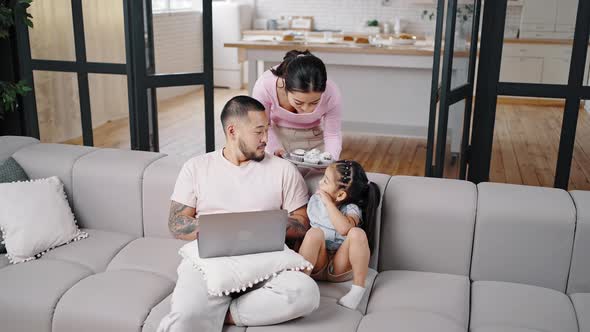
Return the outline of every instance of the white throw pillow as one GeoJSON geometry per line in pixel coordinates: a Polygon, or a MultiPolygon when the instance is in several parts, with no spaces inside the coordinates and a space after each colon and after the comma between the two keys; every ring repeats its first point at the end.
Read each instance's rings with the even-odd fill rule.
{"type": "Polygon", "coordinates": [[[208,292],[210,296],[221,296],[242,292],[260,282],[267,280],[282,271],[289,270],[301,271],[305,269],[313,269],[312,264],[307,261],[300,255],[287,247],[282,251],[271,252],[247,255],[226,257],[204,258],[199,258],[198,247],[198,241],[196,240],[183,246],[179,252],[182,257],[188,260],[202,273],[203,277],[207,284],[208,292]]]}
{"type": "Polygon", "coordinates": [[[66,198],[62,182],[56,177],[22,182],[4,183],[0,184],[0,228],[3,233],[8,259],[13,264],[29,261],[42,256],[46,252],[58,246],[88,237],[87,233],[79,230],[70,207],[66,198]]]}

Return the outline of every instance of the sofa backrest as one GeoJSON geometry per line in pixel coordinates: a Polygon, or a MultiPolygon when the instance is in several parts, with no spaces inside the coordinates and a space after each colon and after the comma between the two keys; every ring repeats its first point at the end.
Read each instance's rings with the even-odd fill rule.
{"type": "MultiPolygon", "coordinates": [[[[477,186],[467,181],[390,175],[369,173],[369,178],[381,187],[382,197],[376,237],[377,247],[371,258],[371,266],[380,270],[407,270],[467,275],[473,280],[485,280],[524,283],[574,293],[590,291],[590,191],[574,191],[570,193],[557,189],[504,184],[482,183],[477,186]]],[[[0,140],[0,161],[12,156],[23,168],[32,179],[56,176],[61,178],[80,227],[119,232],[140,236],[172,238],[167,223],[171,196],[177,176],[186,158],[147,152],[95,148],[71,145],[43,144],[32,138],[2,136],[0,140]]],[[[320,175],[307,175],[306,180],[311,192],[315,191],[320,175]]]]}
{"type": "Polygon", "coordinates": [[[21,138],[13,138],[10,145],[0,140],[2,153],[8,154],[10,147],[19,145],[17,141],[24,146],[11,155],[20,164],[31,179],[43,178],[53,176],[58,176],[62,182],[78,223],[80,227],[125,233],[139,237],[144,235],[143,222],[143,180],[144,172],[149,165],[164,156],[163,154],[147,152],[110,149],[100,149],[83,146],[41,143],[37,144],[24,144],[30,140],[21,138]]]}
{"type": "Polygon", "coordinates": [[[402,176],[393,176],[389,182],[384,197],[378,270],[408,270],[454,274],[467,276],[469,272],[477,198],[476,186],[472,182],[445,179],[402,176]]]}
{"type": "Polygon", "coordinates": [[[590,293],[590,191],[571,191],[571,195],[575,204],[577,217],[576,231],[567,291],[569,294],[578,293],[590,293]]]}
{"type": "Polygon", "coordinates": [[[41,143],[28,145],[14,153],[13,157],[25,171],[31,180],[53,176],[59,177],[63,184],[70,204],[73,210],[76,210],[73,203],[74,186],[73,185],[73,175],[72,171],[75,163],[82,157],[97,150],[90,147],[72,145],[50,144],[41,143]]]}
{"type": "Polygon", "coordinates": [[[35,144],[39,142],[37,139],[29,137],[11,136],[0,136],[0,162],[4,161],[13,155],[17,151],[23,148],[28,145],[35,144]]]}
{"type": "Polygon", "coordinates": [[[168,228],[168,223],[170,207],[170,198],[173,192],[176,180],[181,169],[187,158],[183,157],[170,156],[166,156],[157,160],[147,167],[144,173],[143,184],[143,198],[144,202],[143,207],[144,235],[150,237],[174,238],[168,228]]]}
{"type": "Polygon", "coordinates": [[[472,280],[498,281],[529,284],[565,292],[567,279],[571,257],[575,226],[575,207],[570,196],[566,191],[559,189],[495,183],[480,183],[478,187],[478,202],[471,275],[472,280]]]}
{"type": "Polygon", "coordinates": [[[163,154],[148,152],[111,149],[99,149],[80,158],[75,164],[73,170],[73,194],[75,211],[80,223],[84,227],[109,231],[116,231],[140,237],[144,235],[143,228],[143,175],[146,168],[152,163],[163,157],[163,154]]]}

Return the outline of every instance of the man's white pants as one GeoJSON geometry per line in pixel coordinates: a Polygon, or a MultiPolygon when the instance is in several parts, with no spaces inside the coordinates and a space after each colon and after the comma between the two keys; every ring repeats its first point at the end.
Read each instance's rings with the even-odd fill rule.
{"type": "Polygon", "coordinates": [[[229,296],[208,296],[206,284],[201,274],[189,261],[183,260],[178,269],[178,280],[171,299],[171,312],[163,318],[159,325],[158,332],[187,332],[191,331],[208,332],[221,332],[228,307],[237,326],[256,326],[278,324],[296,318],[307,315],[319,307],[320,296],[318,287],[315,281],[308,276],[301,272],[285,271],[263,283],[257,284],[257,288],[234,299],[229,296]]]}

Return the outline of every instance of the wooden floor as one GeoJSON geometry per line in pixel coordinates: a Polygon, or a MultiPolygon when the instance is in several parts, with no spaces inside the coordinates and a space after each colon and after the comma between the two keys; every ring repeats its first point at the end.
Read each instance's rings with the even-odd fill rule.
{"type": "MultiPolygon", "coordinates": [[[[551,187],[553,185],[563,108],[538,106],[499,104],[497,110],[490,181],[551,187]]],[[[426,139],[359,135],[344,133],[342,158],[354,159],[360,162],[367,171],[390,174],[424,176],[426,150],[426,139]]],[[[188,156],[204,153],[204,133],[203,98],[202,92],[196,92],[159,103],[160,151],[169,154],[177,154],[188,156]]],[[[569,189],[581,189],[590,190],[590,116],[581,109],[576,139],[569,189]]],[[[94,140],[95,146],[105,147],[130,148],[128,122],[126,118],[107,123],[94,130],[94,140]]],[[[216,147],[222,147],[224,143],[223,132],[219,122],[219,116],[224,103],[235,95],[248,93],[244,90],[215,89],[215,99],[216,147]]],[[[458,164],[448,157],[445,164],[445,178],[458,178],[458,164]]],[[[74,144],[81,144],[81,137],[67,142],[74,144]]]]}

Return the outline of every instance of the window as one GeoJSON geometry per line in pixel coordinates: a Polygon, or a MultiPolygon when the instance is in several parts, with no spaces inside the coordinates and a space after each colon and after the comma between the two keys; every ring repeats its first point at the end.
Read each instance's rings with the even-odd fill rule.
{"type": "MultiPolygon", "coordinates": [[[[192,9],[193,7],[193,0],[152,0],[152,12],[161,12],[174,11],[192,9]]],[[[202,0],[197,0],[200,1],[202,0]]]]}

